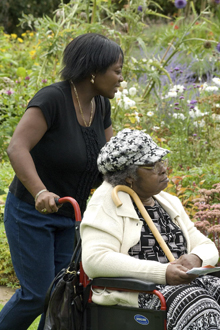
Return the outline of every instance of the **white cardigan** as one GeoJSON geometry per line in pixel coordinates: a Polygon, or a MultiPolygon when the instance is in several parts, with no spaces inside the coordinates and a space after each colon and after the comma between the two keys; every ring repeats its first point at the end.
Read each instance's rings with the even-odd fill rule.
{"type": "MultiPolygon", "coordinates": [[[[156,261],[142,260],[137,259],[128,255],[128,252],[131,247],[137,244],[140,239],[142,223],[139,219],[135,210],[130,196],[124,192],[119,192],[118,195],[123,204],[117,209],[111,197],[113,187],[108,183],[103,181],[103,184],[96,190],[88,204],[81,225],[82,251],[82,261],[85,272],[90,278],[101,277],[131,277],[151,281],[160,284],[166,284],[166,269],[169,263],[163,264],[156,261]]],[[[198,231],[186,213],[180,200],[176,197],[165,192],[162,192],[154,197],[167,212],[175,223],[181,228],[186,239],[188,253],[192,253],[198,255],[203,261],[203,266],[208,265],[215,265],[218,260],[218,250],[213,242],[198,231]]],[[[108,305],[117,304],[137,306],[138,302],[138,293],[114,292],[109,292],[105,291],[95,291],[93,294],[93,301],[100,304],[108,305]]]]}

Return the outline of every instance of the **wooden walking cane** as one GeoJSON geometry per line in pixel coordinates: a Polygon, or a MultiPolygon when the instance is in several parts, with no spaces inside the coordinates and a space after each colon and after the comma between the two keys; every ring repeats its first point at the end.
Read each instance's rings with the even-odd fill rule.
{"type": "Polygon", "coordinates": [[[122,204],[118,196],[118,192],[121,191],[128,193],[132,198],[137,206],[146,222],[153,234],[155,238],[161,247],[170,262],[175,260],[175,259],[167,245],[163,239],[161,235],[150,217],[144,207],[140,199],[136,193],[130,188],[124,185],[119,185],[115,187],[114,188],[112,192],[112,198],[116,206],[116,207],[120,207],[122,204]]]}

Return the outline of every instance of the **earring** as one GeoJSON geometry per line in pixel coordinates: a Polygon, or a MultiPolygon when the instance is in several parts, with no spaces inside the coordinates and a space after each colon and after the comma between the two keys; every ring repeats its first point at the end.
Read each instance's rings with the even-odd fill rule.
{"type": "Polygon", "coordinates": [[[90,81],[93,85],[94,83],[95,76],[93,75],[91,75],[92,77],[90,81]]]}

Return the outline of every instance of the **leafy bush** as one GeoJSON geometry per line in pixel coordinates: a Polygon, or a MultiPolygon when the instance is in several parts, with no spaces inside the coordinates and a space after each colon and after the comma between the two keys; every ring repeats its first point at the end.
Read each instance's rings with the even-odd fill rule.
{"type": "Polygon", "coordinates": [[[12,287],[18,287],[19,283],[15,273],[14,270],[11,259],[7,238],[4,230],[4,226],[2,222],[0,222],[0,285],[6,285],[12,287]]]}
{"type": "MultiPolygon", "coordinates": [[[[27,14],[31,14],[36,17],[41,17],[46,14],[51,17],[54,11],[58,6],[60,4],[60,0],[32,0],[31,3],[27,0],[20,1],[12,0],[2,0],[0,3],[0,25],[4,26],[5,31],[10,34],[13,33],[20,34],[25,31],[19,26],[18,27],[19,19],[23,13],[27,15],[27,14]]],[[[63,2],[65,3],[69,2],[64,0],[63,2]]],[[[26,25],[26,30],[28,27],[26,25]]]]}
{"type": "Polygon", "coordinates": [[[4,163],[0,164],[0,224],[3,219],[4,210],[4,206],[9,185],[11,182],[14,175],[14,172],[9,162],[2,162],[4,163]]]}

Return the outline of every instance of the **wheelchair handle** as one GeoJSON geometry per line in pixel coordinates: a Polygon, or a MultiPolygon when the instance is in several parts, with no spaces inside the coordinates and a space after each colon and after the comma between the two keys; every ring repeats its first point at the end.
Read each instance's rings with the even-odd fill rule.
{"type": "Polygon", "coordinates": [[[174,261],[175,259],[167,245],[147,212],[142,203],[138,195],[130,188],[124,185],[119,185],[115,187],[114,187],[112,191],[112,197],[113,201],[116,206],[117,207],[121,207],[122,203],[118,196],[118,192],[121,191],[128,193],[132,198],[137,206],[146,222],[153,234],[155,238],[161,247],[170,262],[174,261]]]}
{"type": "Polygon", "coordinates": [[[56,198],[55,197],[55,202],[58,207],[60,205],[67,202],[71,203],[71,205],[72,205],[74,209],[75,217],[76,221],[81,222],[81,213],[80,208],[78,203],[74,198],[67,196],[68,197],[56,198]]]}

